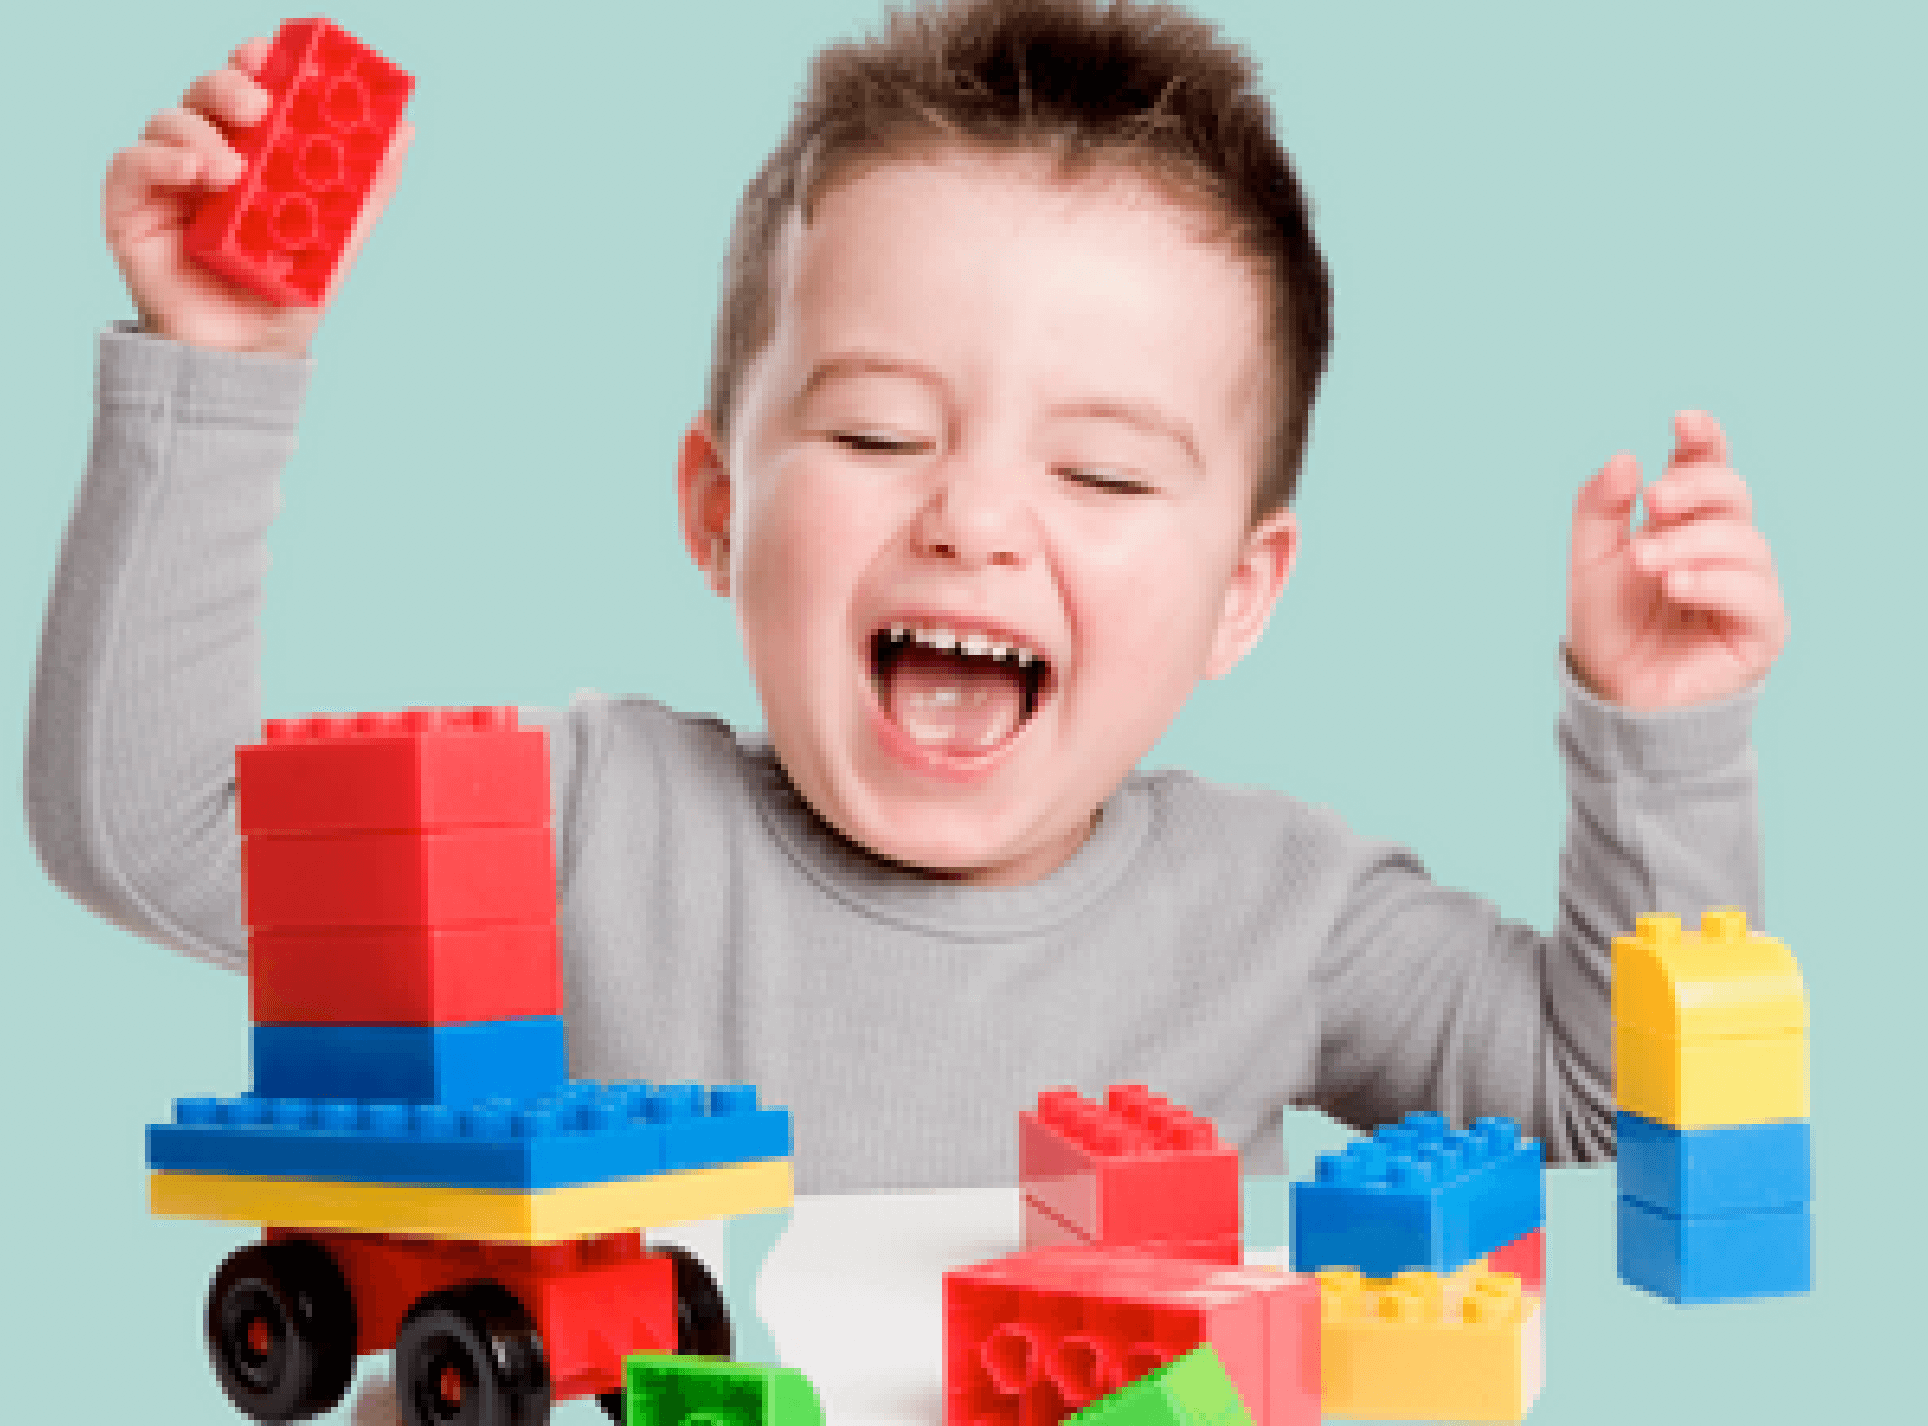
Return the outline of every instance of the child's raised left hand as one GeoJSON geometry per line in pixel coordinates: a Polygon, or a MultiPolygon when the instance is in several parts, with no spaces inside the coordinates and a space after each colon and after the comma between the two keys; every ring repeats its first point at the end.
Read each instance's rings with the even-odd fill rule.
{"type": "Polygon", "coordinates": [[[1675,416],[1676,445],[1665,473],[1644,491],[1645,522],[1630,532],[1630,507],[1641,492],[1638,462],[1626,451],[1616,455],[1580,490],[1575,507],[1570,564],[1567,652],[1577,678],[1595,696],[1633,710],[1652,710],[1716,701],[1741,691],[1764,676],[1785,642],[1789,627],[1768,543],[1752,522],[1752,502],[1744,481],[1727,463],[1726,440],[1717,422],[1704,412],[1684,411],[1675,416]]]}

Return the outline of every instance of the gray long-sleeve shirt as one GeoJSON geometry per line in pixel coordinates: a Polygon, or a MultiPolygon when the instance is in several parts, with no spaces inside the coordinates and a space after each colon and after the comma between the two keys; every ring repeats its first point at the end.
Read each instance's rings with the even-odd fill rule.
{"type": "MultiPolygon", "coordinates": [[[[764,739],[648,702],[579,695],[565,711],[523,710],[549,731],[571,1071],[595,1079],[747,1081],[793,1111],[799,1188],[819,1192],[982,1184],[1015,1177],[1015,1116],[1043,1087],[1141,1082],[1213,1119],[1256,1169],[1278,1167],[1281,1105],[1310,1103],[1363,1128],[1416,1108],[1514,1116],[1555,1161],[1606,1157],[1613,1150],[1607,947],[1640,914],[1738,904],[1762,922],[1751,715],[1758,689],[1720,704],[1637,716],[1593,700],[1562,668],[1560,747],[1570,799],[1557,931],[1547,938],[1472,895],[1435,885],[1408,850],[1354,834],[1334,814],[1272,791],[1217,785],[1181,772],[1133,773],[1105,804],[1093,837],[1059,870],[1032,885],[984,888],[919,877],[849,844],[801,802],[764,739]]],[[[101,335],[93,446],[51,595],[29,723],[26,788],[31,835],[48,872],[73,897],[133,932],[237,970],[246,967],[231,754],[259,736],[258,619],[269,529],[311,367],[307,361],[200,351],[118,327],[101,335]]]]}

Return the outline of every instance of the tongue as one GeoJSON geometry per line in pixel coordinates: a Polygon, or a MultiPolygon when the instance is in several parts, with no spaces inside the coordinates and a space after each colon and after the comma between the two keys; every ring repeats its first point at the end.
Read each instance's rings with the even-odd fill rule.
{"type": "Polygon", "coordinates": [[[919,745],[953,753],[979,752],[997,745],[1015,729],[1022,717],[1023,677],[1015,667],[1002,660],[942,652],[914,644],[895,656],[885,673],[882,700],[887,714],[919,745]]]}

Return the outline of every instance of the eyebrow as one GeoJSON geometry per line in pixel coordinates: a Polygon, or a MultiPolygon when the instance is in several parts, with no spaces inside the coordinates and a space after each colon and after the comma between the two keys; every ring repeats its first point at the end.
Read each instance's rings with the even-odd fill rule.
{"type": "MultiPolygon", "coordinates": [[[[1089,416],[1119,420],[1172,440],[1184,450],[1195,468],[1204,468],[1190,425],[1149,403],[1091,395],[1052,406],[1050,416],[1089,416]]],[[[943,377],[933,368],[911,359],[866,352],[846,352],[822,358],[813,367],[796,397],[795,409],[800,409],[817,389],[833,379],[868,374],[904,375],[941,391],[946,387],[943,377]]]]}

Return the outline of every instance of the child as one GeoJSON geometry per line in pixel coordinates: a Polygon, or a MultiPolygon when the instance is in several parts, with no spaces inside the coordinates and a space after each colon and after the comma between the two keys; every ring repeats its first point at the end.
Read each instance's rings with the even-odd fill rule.
{"type": "MultiPolygon", "coordinates": [[[[794,1113],[799,1187],[818,1192],[990,1183],[1014,1176],[1014,1113],[1049,1085],[1143,1081],[1213,1119],[1259,1170],[1279,1168],[1280,1106],[1312,1103],[1360,1127],[1418,1108],[1516,1117],[1557,1162],[1612,1153],[1607,943],[1640,913],[1738,903],[1761,921],[1750,710],[1786,630],[1771,559],[1713,420],[1686,412],[1637,536],[1627,533],[1640,473],[1619,455],[1582,488],[1575,507],[1560,742],[1571,800],[1556,934],[1502,921],[1488,903],[1432,884],[1414,857],[1283,795],[1134,770],[1200,679],[1227,673],[1258,639],[1298,552],[1291,498],[1329,340],[1326,270],[1248,59],[1172,9],[987,0],[895,15],[877,40],[825,50],[789,134],[748,188],[732,242],[707,404],[683,438],[677,475],[685,543],[712,588],[734,600],[768,735],[593,694],[539,718],[550,736],[572,1071],[588,1078],[747,1080],[794,1113]]],[[[278,473],[291,448],[319,311],[275,311],[183,259],[179,231],[192,200],[240,171],[225,136],[261,117],[258,39],[196,84],[109,168],[105,228],[142,320],[103,335],[93,451],[52,594],[29,732],[28,809],[42,861],[69,893],[137,933],[240,970],[244,958],[231,751],[258,736],[256,611],[278,473]]],[[[363,226],[395,184],[403,135],[363,226]]]]}

